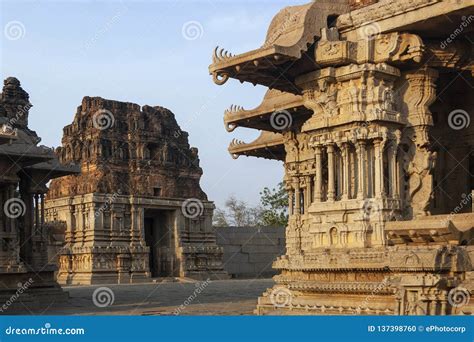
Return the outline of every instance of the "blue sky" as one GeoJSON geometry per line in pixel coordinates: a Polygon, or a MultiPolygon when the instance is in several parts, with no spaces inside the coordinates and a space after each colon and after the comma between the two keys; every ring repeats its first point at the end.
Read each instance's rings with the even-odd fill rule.
{"type": "Polygon", "coordinates": [[[19,78],[34,107],[30,111],[30,125],[42,138],[42,144],[49,146],[60,146],[63,126],[69,124],[83,96],[99,96],[110,99],[166,107],[173,111],[182,129],[189,132],[191,145],[198,147],[204,174],[200,184],[208,195],[219,207],[231,193],[252,204],[258,203],[260,190],[265,186],[273,187],[282,179],[283,171],[281,163],[262,159],[241,157],[234,161],[227,152],[228,145],[233,137],[251,142],[258,134],[256,130],[238,129],[232,133],[226,132],[223,125],[223,111],[234,103],[249,109],[259,105],[266,88],[231,80],[221,87],[213,83],[207,69],[215,46],[219,45],[236,54],[258,47],[263,43],[268,26],[273,16],[283,7],[304,2],[286,0],[228,1],[207,0],[195,1],[17,1],[0,0],[1,25],[2,31],[0,50],[0,75],[2,79],[12,75],[19,78]],[[183,35],[183,25],[190,22],[197,22],[198,34],[194,37],[192,30],[183,35]]]}

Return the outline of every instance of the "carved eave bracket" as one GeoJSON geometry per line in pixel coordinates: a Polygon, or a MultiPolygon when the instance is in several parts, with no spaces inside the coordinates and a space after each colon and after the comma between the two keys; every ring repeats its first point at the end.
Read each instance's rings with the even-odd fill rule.
{"type": "Polygon", "coordinates": [[[349,8],[346,1],[342,0],[312,2],[304,5],[286,7],[277,14],[272,21],[268,30],[265,42],[262,47],[239,55],[234,55],[222,49],[216,48],[213,57],[213,63],[208,67],[215,83],[222,86],[230,77],[242,82],[249,82],[255,85],[260,84],[268,87],[296,94],[301,93],[292,81],[294,77],[292,72],[298,66],[293,66],[320,37],[321,29],[327,26],[327,16],[341,14],[347,12],[349,8]]]}
{"type": "Polygon", "coordinates": [[[236,159],[241,155],[259,157],[267,159],[281,160],[285,160],[284,140],[282,134],[266,131],[262,131],[259,137],[251,143],[245,143],[237,139],[233,139],[228,149],[233,158],[236,159]]]}
{"type": "Polygon", "coordinates": [[[309,110],[304,107],[303,102],[303,97],[289,93],[286,93],[273,89],[267,91],[261,104],[257,107],[248,111],[239,106],[233,105],[225,111],[224,118],[225,127],[228,132],[232,132],[237,127],[244,127],[277,132],[290,127],[281,127],[276,119],[284,115],[291,123],[306,120],[310,115],[309,110]]]}

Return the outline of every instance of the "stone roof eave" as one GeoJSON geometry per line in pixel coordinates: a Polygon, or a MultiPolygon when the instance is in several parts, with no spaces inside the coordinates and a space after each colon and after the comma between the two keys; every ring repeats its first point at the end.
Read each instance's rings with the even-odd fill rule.
{"type": "Polygon", "coordinates": [[[283,160],[285,155],[283,134],[266,131],[262,131],[259,137],[250,143],[245,143],[234,138],[229,146],[228,150],[231,155],[235,159],[242,155],[248,156],[261,157],[266,159],[283,160]]]}
{"type": "Polygon", "coordinates": [[[224,124],[227,131],[231,132],[237,127],[244,127],[277,132],[279,131],[273,127],[272,127],[270,118],[273,113],[284,111],[291,111],[295,116],[299,110],[305,112],[308,110],[304,107],[304,100],[302,96],[292,94],[275,90],[268,90],[265,95],[260,105],[253,109],[246,110],[241,107],[232,105],[230,108],[225,111],[224,118],[224,124]]]}

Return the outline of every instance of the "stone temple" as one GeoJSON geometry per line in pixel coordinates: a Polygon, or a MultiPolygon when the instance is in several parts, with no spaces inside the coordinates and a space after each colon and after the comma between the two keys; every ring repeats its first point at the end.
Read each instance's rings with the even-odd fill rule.
{"type": "Polygon", "coordinates": [[[222,248],[218,247],[212,225],[212,216],[214,207],[200,187],[199,182],[203,170],[199,167],[198,150],[189,146],[187,133],[180,129],[172,112],[162,107],[140,106],[136,104],[114,101],[96,97],[84,97],[71,124],[65,127],[61,146],[56,152],[62,162],[78,164],[81,170],[81,174],[62,177],[51,182],[45,205],[46,220],[52,224],[62,222],[65,226],[63,247],[59,249],[59,270],[57,276],[60,284],[127,283],[149,281],[151,277],[188,277],[200,279],[226,278],[222,263],[222,248]]]}
{"type": "Polygon", "coordinates": [[[38,144],[41,140],[36,133],[28,127],[29,112],[32,106],[29,100],[29,94],[22,88],[18,79],[10,77],[5,80],[0,99],[0,153],[1,157],[0,168],[0,244],[0,300],[3,304],[0,308],[0,314],[7,305],[11,311],[27,307],[32,310],[45,307],[54,302],[61,302],[67,298],[67,293],[63,292],[54,278],[56,267],[54,259],[48,259],[48,240],[49,228],[45,220],[45,211],[44,198],[47,191],[47,183],[54,178],[79,172],[76,166],[60,164],[52,149],[38,144]],[[22,293],[21,301],[13,300],[18,293],[22,293]]]}
{"type": "Polygon", "coordinates": [[[261,105],[252,110],[233,105],[225,114],[224,121],[228,132],[243,127],[261,130],[261,136],[249,144],[234,139],[228,150],[236,158],[243,155],[283,161],[290,216],[286,232],[286,253],[274,262],[276,285],[260,296],[256,310],[257,314],[328,315],[370,314],[379,315],[437,315],[473,313],[474,305],[468,298],[474,289],[474,218],[472,197],[474,189],[474,81],[473,77],[474,1],[406,0],[388,1],[324,0],[282,9],[272,20],[264,43],[260,48],[235,55],[217,47],[209,70],[216,84],[221,85],[231,79],[269,87],[261,105]]]}

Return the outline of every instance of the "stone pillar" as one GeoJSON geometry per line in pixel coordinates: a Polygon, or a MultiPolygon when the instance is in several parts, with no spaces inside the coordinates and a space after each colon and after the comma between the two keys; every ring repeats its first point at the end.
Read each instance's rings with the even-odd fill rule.
{"type": "Polygon", "coordinates": [[[408,126],[409,130],[404,135],[403,141],[410,145],[410,158],[407,169],[408,177],[408,191],[407,202],[411,204],[413,217],[430,215],[430,205],[432,201],[433,183],[433,170],[437,157],[437,153],[431,150],[431,143],[429,135],[430,126],[433,126],[433,118],[429,108],[432,103],[436,100],[436,80],[438,77],[438,72],[433,69],[422,67],[422,68],[410,71],[404,73],[403,85],[399,92],[402,96],[405,104],[403,114],[407,116],[408,126]]]}
{"type": "Polygon", "coordinates": [[[295,194],[295,206],[294,206],[296,215],[297,214],[301,214],[301,201],[300,188],[299,179],[296,177],[294,177],[293,182],[295,191],[294,196],[295,194]]]}
{"type": "Polygon", "coordinates": [[[391,197],[398,199],[399,197],[399,183],[397,167],[397,147],[396,142],[392,141],[388,150],[388,166],[389,188],[388,190],[391,197]]]}
{"type": "Polygon", "coordinates": [[[375,170],[375,174],[374,185],[375,189],[374,193],[374,197],[379,198],[383,198],[385,195],[384,190],[384,186],[383,177],[384,179],[383,170],[383,141],[379,139],[374,139],[374,148],[375,170]]]}
{"type": "Polygon", "coordinates": [[[68,243],[72,244],[74,241],[74,236],[73,232],[75,228],[74,226],[73,228],[73,222],[75,222],[75,220],[73,220],[74,215],[74,207],[71,203],[67,206],[66,217],[66,224],[65,241],[66,245],[68,243]]]}
{"type": "Polygon", "coordinates": [[[290,216],[294,214],[294,208],[293,204],[294,196],[293,190],[290,186],[290,189],[288,191],[288,198],[289,214],[290,216]]]}
{"type": "Polygon", "coordinates": [[[441,300],[441,313],[440,311],[439,315],[443,316],[447,314],[447,300],[441,300]]]}
{"type": "Polygon", "coordinates": [[[343,171],[343,164],[342,149],[340,152],[335,149],[335,154],[334,152],[335,160],[335,169],[336,187],[336,191],[335,200],[342,199],[343,185],[343,176],[344,178],[343,171]]]}
{"type": "Polygon", "coordinates": [[[343,143],[342,146],[341,150],[342,156],[343,170],[342,175],[343,180],[342,185],[342,200],[348,200],[350,196],[350,176],[349,145],[348,143],[343,143]]]}
{"type": "Polygon", "coordinates": [[[144,208],[140,208],[142,207],[138,208],[138,223],[137,225],[139,233],[138,237],[143,244],[145,240],[145,228],[144,221],[145,217],[144,212],[145,212],[144,208]]]}
{"type": "Polygon", "coordinates": [[[356,143],[357,154],[358,166],[357,195],[357,199],[364,199],[366,196],[366,181],[367,177],[366,168],[366,142],[361,140],[356,143]]]}
{"type": "Polygon", "coordinates": [[[40,202],[41,210],[41,214],[40,212],[41,219],[40,217],[41,230],[41,234],[43,234],[43,229],[45,218],[45,211],[44,204],[45,206],[44,199],[44,195],[43,193],[41,194],[40,195],[41,204],[40,202]]]}
{"type": "Polygon", "coordinates": [[[335,199],[335,158],[334,153],[335,153],[333,144],[329,144],[328,146],[327,144],[328,162],[328,201],[334,201],[335,199]]]}
{"type": "Polygon", "coordinates": [[[144,210],[136,205],[132,205],[131,208],[131,244],[136,246],[137,245],[143,245],[144,239],[144,233],[142,236],[142,229],[144,229],[144,210]]]}
{"type": "Polygon", "coordinates": [[[83,204],[78,204],[75,209],[75,218],[76,226],[74,232],[74,237],[77,243],[78,241],[79,243],[80,236],[83,236],[85,234],[85,230],[83,222],[83,204]]]}
{"type": "MultiPolygon", "coordinates": [[[[7,189],[7,199],[13,198],[15,197],[15,193],[16,185],[10,184],[7,189]]],[[[18,219],[16,219],[12,217],[12,218],[9,219],[9,224],[11,225],[12,229],[12,231],[20,231],[18,224],[18,219]]]]}
{"type": "Polygon", "coordinates": [[[320,146],[316,146],[315,149],[315,154],[316,172],[314,180],[314,201],[317,202],[321,202],[322,198],[322,147],[320,146]]]}
{"type": "Polygon", "coordinates": [[[33,201],[33,195],[26,191],[22,191],[22,199],[24,199],[25,207],[25,212],[23,224],[25,240],[23,245],[24,247],[24,258],[27,264],[32,265],[32,260],[33,242],[32,238],[33,234],[33,222],[34,218],[33,201]]]}
{"type": "Polygon", "coordinates": [[[311,177],[309,176],[305,176],[306,192],[305,199],[304,204],[305,202],[305,214],[307,211],[311,204],[311,195],[312,191],[311,187],[312,187],[311,177]]]}
{"type": "Polygon", "coordinates": [[[34,235],[38,235],[40,232],[40,223],[39,204],[39,196],[38,194],[34,194],[34,213],[35,217],[34,222],[34,235]]]}

